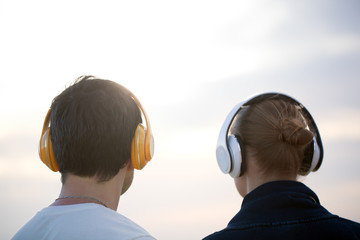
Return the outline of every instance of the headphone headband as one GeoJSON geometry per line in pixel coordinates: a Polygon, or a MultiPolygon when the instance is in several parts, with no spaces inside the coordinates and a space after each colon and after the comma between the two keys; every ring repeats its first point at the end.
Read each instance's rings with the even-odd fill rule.
{"type": "Polygon", "coordinates": [[[233,177],[240,176],[241,170],[241,163],[243,158],[241,150],[242,145],[241,141],[234,136],[229,135],[229,130],[235,117],[245,107],[271,99],[280,99],[291,103],[298,106],[303,116],[307,121],[310,130],[314,135],[313,143],[314,147],[311,151],[311,159],[309,172],[312,171],[317,171],[321,165],[323,157],[323,147],[319,131],[313,118],[308,110],[299,102],[293,98],[284,94],[273,92],[258,94],[236,105],[230,112],[226,118],[221,128],[217,143],[216,154],[217,161],[220,168],[223,173],[229,173],[233,177]],[[240,153],[236,152],[240,150],[240,153]]]}

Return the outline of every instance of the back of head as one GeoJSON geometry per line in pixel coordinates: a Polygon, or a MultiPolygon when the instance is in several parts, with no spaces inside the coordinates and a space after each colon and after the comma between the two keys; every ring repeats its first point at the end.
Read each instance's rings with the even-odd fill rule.
{"type": "Polygon", "coordinates": [[[98,177],[99,181],[107,181],[117,174],[120,168],[124,167],[130,159],[131,143],[136,127],[141,121],[141,114],[139,109],[127,89],[116,83],[108,80],[98,79],[92,76],[82,76],[75,81],[75,83],[66,89],[54,99],[51,108],[51,140],[56,160],[63,177],[68,173],[84,177],[90,177],[94,176],[98,177]]]}
{"type": "MultiPolygon", "coordinates": [[[[232,134],[241,139],[245,152],[245,159],[250,153],[256,160],[258,165],[263,173],[297,174],[304,175],[308,173],[309,166],[303,164],[305,148],[312,142],[313,136],[312,132],[307,129],[307,122],[295,105],[286,101],[278,99],[270,99],[264,101],[246,106],[234,120],[231,129],[232,134]]],[[[246,159],[243,164],[242,171],[246,171],[246,159]]]]}

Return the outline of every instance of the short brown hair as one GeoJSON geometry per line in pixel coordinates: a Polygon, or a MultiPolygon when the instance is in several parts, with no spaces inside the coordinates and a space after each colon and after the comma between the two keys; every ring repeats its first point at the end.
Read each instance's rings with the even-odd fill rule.
{"type": "Polygon", "coordinates": [[[265,173],[275,172],[282,173],[294,173],[302,175],[307,175],[306,167],[303,166],[304,152],[307,145],[312,142],[313,136],[312,132],[307,129],[307,122],[295,105],[289,102],[282,100],[269,99],[258,103],[252,104],[248,106],[238,114],[231,127],[231,133],[237,137],[242,143],[244,149],[245,155],[244,163],[242,167],[242,172],[246,171],[246,155],[251,154],[255,157],[261,170],[265,173]]]}
{"type": "Polygon", "coordinates": [[[109,180],[118,173],[118,171],[126,165],[130,158],[131,142],[137,126],[141,121],[141,114],[139,108],[132,98],[128,90],[119,84],[112,81],[96,78],[92,76],[81,76],[76,80],[74,84],[64,90],[61,94],[54,98],[51,108],[51,137],[55,158],[59,166],[59,170],[62,174],[63,183],[68,172],[79,176],[88,177],[97,176],[100,182],[109,180]]]}

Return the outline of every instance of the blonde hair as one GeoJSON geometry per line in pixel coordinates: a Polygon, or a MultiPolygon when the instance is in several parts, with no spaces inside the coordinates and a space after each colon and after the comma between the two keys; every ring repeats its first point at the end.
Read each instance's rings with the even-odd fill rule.
{"type": "Polygon", "coordinates": [[[238,115],[235,119],[231,127],[231,133],[240,139],[242,146],[244,161],[242,168],[246,172],[246,156],[251,153],[256,160],[258,165],[263,173],[295,173],[299,175],[306,175],[308,167],[304,163],[305,147],[312,142],[313,137],[313,133],[307,129],[307,123],[298,108],[292,103],[282,100],[276,100],[272,99],[261,102],[245,107],[238,115]]]}

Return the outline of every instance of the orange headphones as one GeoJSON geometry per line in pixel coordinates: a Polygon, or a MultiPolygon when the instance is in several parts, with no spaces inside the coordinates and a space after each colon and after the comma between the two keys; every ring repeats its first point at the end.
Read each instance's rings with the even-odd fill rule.
{"type": "MultiPolygon", "coordinates": [[[[154,140],[151,129],[150,124],[146,113],[136,96],[128,90],[128,91],[142,112],[144,116],[146,122],[147,128],[140,123],[139,123],[137,127],[131,143],[131,158],[132,164],[135,169],[140,169],[144,168],[147,163],[152,159],[154,152],[154,140]]],[[[59,169],[54,155],[51,141],[50,130],[50,121],[51,109],[49,109],[45,119],[40,140],[39,147],[39,154],[40,158],[44,164],[48,166],[52,171],[57,172],[59,169]]]]}

